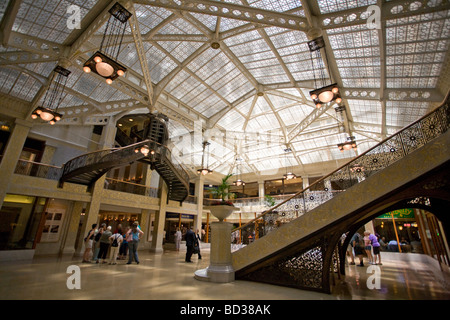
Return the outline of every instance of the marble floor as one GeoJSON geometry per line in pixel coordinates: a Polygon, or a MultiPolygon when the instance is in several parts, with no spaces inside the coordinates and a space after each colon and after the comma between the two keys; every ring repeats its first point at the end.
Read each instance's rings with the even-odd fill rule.
{"type": "Polygon", "coordinates": [[[207,267],[209,263],[209,250],[203,250],[203,259],[199,260],[194,255],[192,263],[184,263],[184,253],[167,250],[160,254],[140,252],[140,264],[127,265],[124,261],[119,261],[117,265],[81,263],[81,259],[46,257],[37,257],[31,261],[7,262],[0,262],[0,300],[45,300],[49,299],[68,300],[228,300],[414,300],[419,299],[450,300],[450,292],[425,263],[405,263],[383,259],[383,265],[379,267],[380,280],[378,288],[370,289],[367,283],[372,273],[368,272],[368,267],[348,266],[346,278],[331,295],[247,281],[235,281],[231,283],[217,284],[195,280],[193,276],[195,271],[207,267]],[[68,273],[68,267],[73,265],[80,267],[80,289],[68,289],[67,282],[72,273],[68,273]]]}

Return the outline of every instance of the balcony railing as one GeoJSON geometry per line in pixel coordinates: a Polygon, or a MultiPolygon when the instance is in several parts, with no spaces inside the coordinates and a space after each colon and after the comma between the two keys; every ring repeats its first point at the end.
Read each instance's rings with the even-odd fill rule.
{"type": "Polygon", "coordinates": [[[154,198],[158,198],[158,188],[151,187],[127,181],[110,178],[106,178],[104,188],[110,190],[118,191],[123,192],[146,196],[154,198]]]}
{"type": "Polygon", "coordinates": [[[49,179],[52,180],[58,180],[61,176],[62,172],[62,168],[55,166],[36,162],[19,159],[15,169],[14,173],[17,174],[36,177],[49,179]]]}
{"type": "Polygon", "coordinates": [[[237,250],[241,246],[245,245],[267,234],[285,224],[310,211],[336,196],[339,192],[331,190],[331,185],[336,185],[343,191],[363,181],[370,176],[380,171],[424,145],[430,141],[446,132],[450,126],[450,91],[443,104],[439,107],[368,150],[304,189],[293,195],[283,202],[279,203],[248,223],[232,231],[232,238],[234,242],[233,250],[237,250]]]}

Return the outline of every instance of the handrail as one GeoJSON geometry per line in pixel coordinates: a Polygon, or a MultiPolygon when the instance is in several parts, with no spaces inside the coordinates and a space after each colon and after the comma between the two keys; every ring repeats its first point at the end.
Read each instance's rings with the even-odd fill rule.
{"type": "MultiPolygon", "coordinates": [[[[425,115],[379,143],[335,170],[290,197],[284,201],[265,211],[260,215],[242,226],[234,229],[232,233],[239,233],[240,243],[244,243],[243,239],[244,231],[254,226],[255,233],[258,228],[257,223],[264,225],[272,224],[266,228],[258,230],[261,236],[277,227],[276,221],[266,219],[268,214],[293,201],[291,211],[296,211],[296,215],[290,215],[294,218],[299,217],[299,211],[304,211],[302,214],[329,200],[333,197],[331,193],[313,204],[314,199],[305,199],[304,195],[312,188],[326,182],[330,184],[333,176],[340,177],[339,181],[346,185],[345,180],[353,186],[352,179],[359,182],[363,180],[368,176],[382,169],[403,157],[411,152],[421,146],[417,140],[420,140],[414,135],[410,135],[408,131],[412,131],[413,134],[420,133],[424,144],[439,135],[447,131],[450,125],[450,90],[440,106],[425,115]],[[382,157],[373,157],[371,153],[375,151],[381,151],[375,154],[393,153],[393,155],[382,157]],[[428,124],[427,132],[422,132],[420,128],[422,124],[428,124]],[[408,137],[409,141],[401,139],[404,134],[408,137]],[[401,149],[397,145],[401,144],[401,149]],[[369,170],[365,170],[366,165],[369,170]],[[385,146],[390,148],[384,149],[385,146]],[[343,178],[350,178],[346,180],[343,178]]],[[[324,191],[332,191],[327,186],[324,191]]]]}
{"type": "MultiPolygon", "coordinates": [[[[138,147],[147,144],[151,144],[165,151],[159,153],[164,153],[168,159],[167,154],[171,157],[171,152],[166,146],[159,143],[153,140],[148,139],[130,145],[118,148],[111,148],[99,150],[87,153],[76,157],[68,161],[62,166],[64,174],[68,173],[68,170],[72,171],[76,169],[86,165],[85,161],[75,168],[70,164],[74,164],[81,160],[86,159],[91,156],[93,156],[94,163],[99,163],[97,162],[106,156],[116,152],[128,150],[133,150],[138,147]]],[[[182,176],[189,182],[189,174],[181,164],[174,158],[170,157],[171,162],[174,162],[174,166],[182,172],[182,176]]]]}

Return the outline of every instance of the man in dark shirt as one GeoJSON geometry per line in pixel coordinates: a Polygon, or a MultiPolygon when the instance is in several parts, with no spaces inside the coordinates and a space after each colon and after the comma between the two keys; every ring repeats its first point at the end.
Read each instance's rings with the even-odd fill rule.
{"type": "Polygon", "coordinates": [[[194,249],[195,238],[195,234],[192,229],[193,228],[191,228],[187,230],[185,237],[187,249],[185,260],[185,262],[192,262],[191,259],[194,249]]]}

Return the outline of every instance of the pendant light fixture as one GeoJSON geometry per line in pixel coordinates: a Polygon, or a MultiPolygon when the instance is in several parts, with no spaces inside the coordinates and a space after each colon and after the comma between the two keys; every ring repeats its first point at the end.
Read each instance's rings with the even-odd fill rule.
{"type": "MultiPolygon", "coordinates": [[[[315,85],[315,89],[309,92],[311,97],[317,108],[321,107],[325,104],[335,101],[339,104],[342,100],[339,93],[339,89],[336,83],[331,83],[331,74],[329,69],[329,65],[327,62],[328,73],[330,80],[328,85],[327,78],[325,74],[325,67],[322,60],[321,49],[325,50],[325,45],[324,40],[322,36],[321,36],[308,42],[311,58],[313,72],[315,85]],[[312,56],[315,54],[315,57],[312,56]]],[[[325,58],[326,60],[326,53],[325,58]]]]}
{"type": "Polygon", "coordinates": [[[58,65],[53,71],[49,88],[46,92],[43,101],[42,106],[38,106],[31,115],[32,119],[40,118],[45,121],[53,125],[57,122],[61,120],[62,116],[58,111],[58,108],[61,102],[64,90],[70,71],[58,65]]]}
{"type": "Polygon", "coordinates": [[[197,170],[197,173],[203,175],[212,174],[213,171],[209,169],[209,147],[210,143],[206,141],[204,141],[202,145],[203,145],[202,160],[201,168],[197,170]],[[208,147],[207,158],[206,167],[204,166],[205,150],[206,147],[208,147]]]}
{"type": "Polygon", "coordinates": [[[233,185],[238,186],[245,186],[245,182],[241,179],[240,164],[240,162],[243,160],[240,158],[236,158],[236,168],[237,174],[236,172],[237,180],[233,182],[233,185]]]}
{"type": "Polygon", "coordinates": [[[356,141],[354,136],[349,136],[351,137],[347,137],[347,141],[343,143],[338,144],[338,147],[341,152],[345,151],[346,150],[357,149],[357,146],[356,141]]]}
{"type": "Polygon", "coordinates": [[[284,149],[285,153],[285,157],[286,173],[287,174],[283,175],[283,178],[287,180],[291,180],[297,178],[297,177],[293,172],[292,173],[293,169],[291,165],[289,160],[289,166],[287,165],[288,163],[288,159],[287,154],[291,152],[292,152],[291,148],[287,147],[289,148],[284,149]]]}
{"type": "Polygon", "coordinates": [[[126,27],[126,23],[132,14],[117,2],[112,7],[109,11],[111,15],[108,20],[106,26],[99,50],[84,63],[83,70],[87,73],[94,72],[106,79],[107,84],[111,84],[117,77],[125,75],[123,74],[128,70],[117,61],[120,52],[120,48],[122,43],[126,27]]]}

